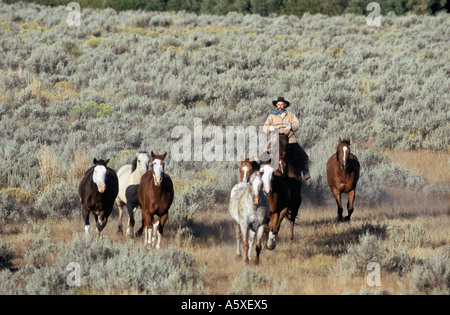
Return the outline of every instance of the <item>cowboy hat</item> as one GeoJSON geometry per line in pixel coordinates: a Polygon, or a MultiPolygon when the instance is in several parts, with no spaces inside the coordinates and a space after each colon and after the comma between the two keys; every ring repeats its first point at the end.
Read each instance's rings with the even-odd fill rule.
{"type": "Polygon", "coordinates": [[[276,104],[279,102],[284,102],[286,105],[285,109],[286,108],[290,106],[290,102],[284,99],[284,97],[278,97],[278,99],[273,101],[272,102],[273,106],[277,107],[276,106],[276,104]]]}

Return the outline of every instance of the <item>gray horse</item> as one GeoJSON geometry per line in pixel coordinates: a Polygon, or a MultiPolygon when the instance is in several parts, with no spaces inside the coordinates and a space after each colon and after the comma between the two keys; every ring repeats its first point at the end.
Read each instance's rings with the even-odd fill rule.
{"type": "Polygon", "coordinates": [[[264,228],[270,209],[269,203],[264,192],[265,190],[270,191],[270,187],[265,187],[267,182],[270,186],[270,181],[263,182],[262,173],[258,171],[252,174],[248,183],[244,182],[239,183],[234,186],[231,192],[229,208],[229,211],[234,221],[237,243],[237,249],[236,254],[240,257],[240,239],[242,234],[245,257],[245,263],[249,264],[249,256],[251,259],[252,246],[255,240],[256,233],[256,256],[254,260],[255,265],[259,263],[259,257],[262,247],[262,240],[264,233],[264,228]]]}

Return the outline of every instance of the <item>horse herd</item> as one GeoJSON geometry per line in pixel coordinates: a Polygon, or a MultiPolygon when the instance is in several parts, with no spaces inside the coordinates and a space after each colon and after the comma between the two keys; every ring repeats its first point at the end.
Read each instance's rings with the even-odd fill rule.
{"type": "MultiPolygon", "coordinates": [[[[98,236],[103,231],[116,201],[119,211],[118,232],[123,233],[123,208],[126,204],[128,214],[128,224],[126,233],[127,237],[134,237],[134,213],[139,206],[142,210],[142,226],[135,235],[140,237],[144,231],[144,246],[159,249],[164,226],[168,217],[168,212],[174,197],[174,189],[171,177],[164,172],[164,162],[167,152],[162,155],[152,153],[139,152],[131,164],[123,166],[116,172],[107,166],[109,160],[94,160],[94,166],[87,170],[79,186],[86,235],[89,235],[89,216],[92,211],[95,220],[98,236]]],[[[277,236],[282,222],[285,217],[291,222],[290,239],[294,239],[294,224],[302,201],[300,173],[285,148],[288,141],[287,135],[279,134],[279,165],[275,169],[270,160],[264,162],[246,159],[241,161],[239,183],[232,188],[230,196],[229,211],[233,219],[237,245],[236,254],[240,256],[240,243],[242,238],[246,264],[251,260],[252,247],[256,239],[256,256],[253,263],[258,264],[264,235],[266,235],[266,249],[275,250],[277,236]]],[[[339,139],[336,153],[329,158],[326,166],[327,180],[338,207],[338,222],[349,221],[354,210],[355,190],[359,177],[360,167],[358,160],[350,151],[350,139],[344,140],[339,139]],[[348,214],[344,219],[341,198],[342,193],[348,193],[348,214]]]]}

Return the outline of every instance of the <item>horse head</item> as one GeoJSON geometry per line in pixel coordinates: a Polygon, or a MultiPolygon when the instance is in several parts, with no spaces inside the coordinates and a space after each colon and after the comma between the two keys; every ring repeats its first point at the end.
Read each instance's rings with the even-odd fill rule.
{"type": "Polygon", "coordinates": [[[279,135],[279,150],[280,154],[284,154],[282,153],[285,152],[286,147],[289,142],[289,136],[287,134],[281,133],[279,135]]]}
{"type": "Polygon", "coordinates": [[[136,170],[142,175],[149,170],[150,157],[149,153],[145,151],[140,151],[142,152],[137,153],[135,158],[132,163],[132,173],[136,170]]]}
{"type": "Polygon", "coordinates": [[[250,160],[249,158],[243,159],[241,156],[240,175],[239,182],[249,182],[250,176],[255,172],[259,170],[260,166],[259,162],[255,159],[254,158],[250,160]]]}
{"type": "Polygon", "coordinates": [[[244,161],[241,157],[240,174],[239,182],[248,182],[250,177],[252,174],[252,165],[248,158],[247,157],[244,161]]]}
{"type": "Polygon", "coordinates": [[[166,152],[162,155],[157,155],[152,152],[154,151],[151,151],[152,164],[153,176],[154,182],[156,186],[159,186],[162,182],[164,175],[164,159],[166,158],[167,152],[166,152]]]}
{"type": "Polygon", "coordinates": [[[287,168],[286,152],[284,151],[279,158],[278,169],[276,170],[280,171],[283,175],[286,174],[287,168]]]}
{"type": "Polygon", "coordinates": [[[256,207],[259,203],[260,191],[261,191],[263,184],[262,180],[261,175],[259,172],[255,172],[250,176],[249,181],[251,192],[253,199],[253,203],[256,207]]]}
{"type": "Polygon", "coordinates": [[[266,195],[270,195],[272,192],[272,180],[273,174],[275,170],[270,164],[270,161],[265,161],[261,166],[259,171],[262,177],[263,186],[263,190],[266,195]]]}
{"type": "Polygon", "coordinates": [[[348,158],[350,154],[350,137],[346,140],[341,140],[340,136],[339,138],[339,143],[337,149],[337,158],[338,158],[341,169],[346,170],[348,165],[348,158]]]}
{"type": "Polygon", "coordinates": [[[93,181],[97,186],[99,194],[100,193],[104,193],[106,189],[106,185],[105,183],[106,181],[107,169],[106,167],[109,162],[109,159],[105,161],[103,160],[98,160],[94,158],[93,162],[95,166],[94,165],[93,177],[93,181]]]}

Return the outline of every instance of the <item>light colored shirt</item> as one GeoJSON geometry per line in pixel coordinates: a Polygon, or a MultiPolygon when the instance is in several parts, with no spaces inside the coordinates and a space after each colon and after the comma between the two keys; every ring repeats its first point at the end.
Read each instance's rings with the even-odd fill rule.
{"type": "Polygon", "coordinates": [[[294,132],[299,129],[299,122],[297,118],[293,113],[286,110],[283,114],[270,114],[266,120],[263,129],[265,133],[270,133],[269,127],[274,126],[275,128],[279,128],[279,134],[283,133],[289,135],[289,143],[296,143],[297,141],[294,132]],[[285,128],[288,124],[291,125],[291,131],[285,128]]]}

